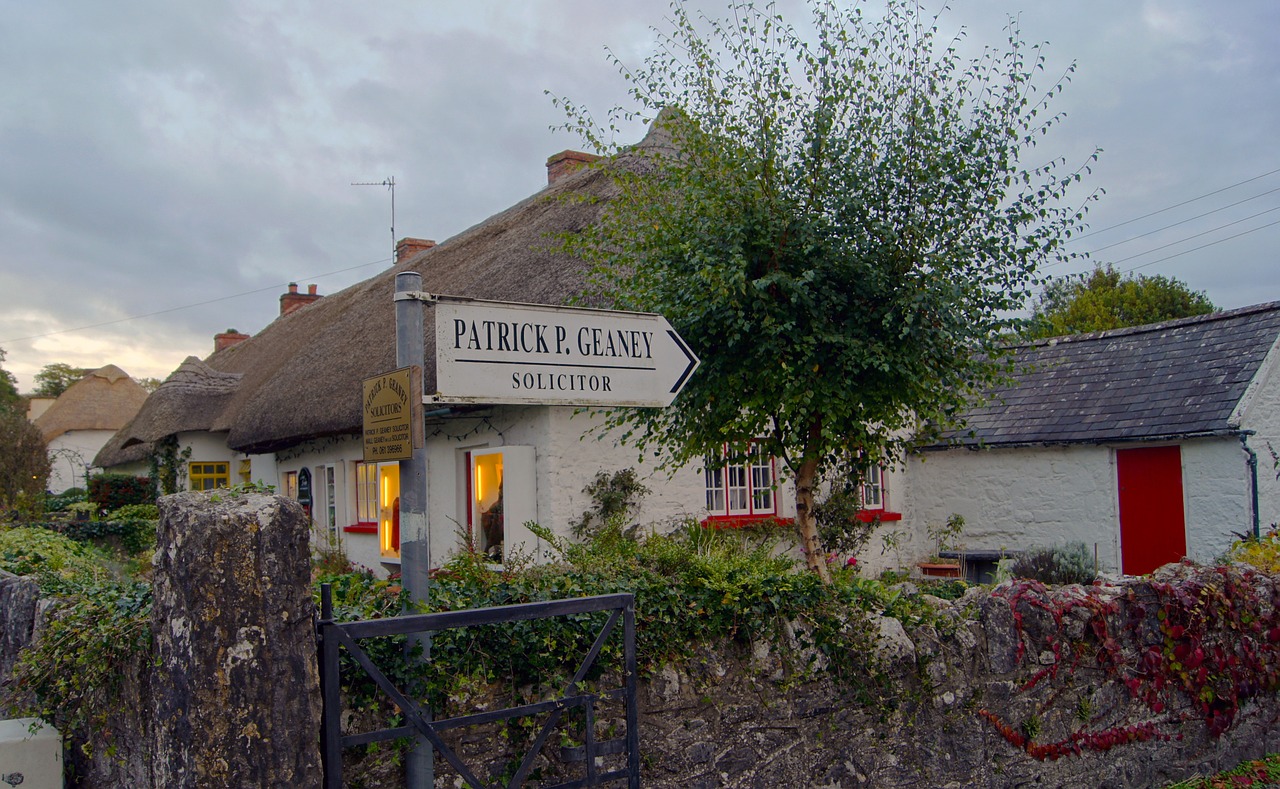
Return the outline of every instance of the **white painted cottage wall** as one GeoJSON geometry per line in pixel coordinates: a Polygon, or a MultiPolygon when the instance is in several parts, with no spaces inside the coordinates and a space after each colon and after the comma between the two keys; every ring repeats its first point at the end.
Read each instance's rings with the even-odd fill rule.
{"type": "Polygon", "coordinates": [[[115,431],[107,430],[70,430],[58,436],[48,443],[48,452],[52,465],[50,476],[46,488],[53,493],[61,493],[72,487],[85,488],[85,465],[92,463],[96,455],[113,435],[115,431]]]}
{"type": "MultiPolygon", "coordinates": [[[[183,465],[183,490],[189,490],[189,479],[187,475],[189,464],[193,462],[232,462],[238,454],[227,446],[227,432],[180,432],[176,437],[180,453],[190,450],[188,457],[184,458],[180,455],[179,460],[183,465]]],[[[236,470],[233,464],[230,468],[233,478],[236,470]]]]}
{"type": "Polygon", "coordinates": [[[1249,475],[1246,454],[1235,436],[1185,441],[1182,445],[1183,476],[1188,558],[1203,563],[1212,562],[1226,551],[1238,535],[1251,531],[1249,475]]]}
{"type": "Polygon", "coordinates": [[[902,499],[905,531],[909,532],[914,561],[925,557],[934,550],[927,537],[927,524],[942,524],[953,512],[962,515],[967,523],[961,541],[964,548],[975,550],[1021,549],[1078,541],[1097,548],[1100,566],[1109,570],[1118,567],[1116,484],[1112,451],[1106,447],[1078,446],[970,450],[959,448],[924,453],[908,459],[907,474],[909,483],[902,499]]]}
{"type": "Polygon", "coordinates": [[[676,522],[689,517],[705,518],[705,489],[702,475],[695,469],[682,469],[671,472],[661,470],[651,458],[644,462],[636,448],[623,445],[613,436],[598,437],[594,430],[601,420],[586,414],[574,414],[573,409],[558,408],[551,411],[552,439],[549,446],[548,459],[559,488],[558,494],[550,504],[553,523],[567,532],[570,523],[580,518],[594,503],[584,489],[602,471],[609,474],[628,468],[636,469],[638,480],[651,491],[641,498],[639,510],[633,519],[635,523],[667,532],[676,522]]]}
{"type": "MultiPolygon", "coordinates": [[[[927,525],[944,522],[953,511],[964,516],[966,524],[961,546],[973,550],[1023,549],[1080,542],[1097,549],[1100,568],[1111,572],[1119,568],[1120,542],[1115,449],[1138,445],[1099,446],[1075,445],[971,450],[958,448],[918,455],[908,461],[910,484],[904,499],[904,519],[916,560],[933,551],[927,537],[927,525]]],[[[1182,443],[1183,490],[1188,556],[1196,561],[1209,562],[1223,553],[1248,521],[1248,484],[1243,453],[1235,438],[1189,440],[1182,443]]]]}
{"type": "MultiPolygon", "coordinates": [[[[376,535],[353,534],[344,530],[357,522],[355,490],[355,465],[362,457],[362,443],[358,437],[333,437],[305,442],[293,448],[271,455],[246,456],[237,454],[237,461],[249,456],[253,481],[275,486],[278,493],[284,493],[280,482],[285,473],[309,469],[312,477],[312,541],[319,548],[329,539],[321,525],[323,521],[319,508],[325,504],[324,479],[321,472],[322,467],[333,466],[335,470],[335,512],[337,547],[344,551],[349,560],[362,567],[378,568],[380,560],[376,535]]],[[[232,465],[233,485],[239,481],[234,477],[238,467],[232,465]]]]}
{"type": "MultiPolygon", "coordinates": [[[[651,492],[643,498],[634,522],[666,531],[685,518],[701,519],[706,516],[704,482],[700,470],[691,466],[671,473],[658,469],[655,461],[641,462],[637,451],[608,438],[598,439],[592,431],[599,418],[576,412],[572,407],[511,406],[495,409],[483,418],[452,418],[429,427],[427,443],[429,517],[432,525],[431,547],[433,564],[442,563],[458,549],[458,531],[465,522],[465,451],[502,446],[533,445],[536,449],[537,521],[557,534],[570,535],[570,524],[593,504],[584,489],[601,470],[610,473],[633,467],[651,492]]],[[[795,517],[794,495],[784,469],[779,467],[778,507],[781,517],[795,517]]]]}
{"type": "Polygon", "coordinates": [[[1280,453],[1280,339],[1272,348],[1255,379],[1240,414],[1240,425],[1242,429],[1254,431],[1255,435],[1248,437],[1248,443],[1258,457],[1259,520],[1262,531],[1280,523],[1280,474],[1272,452],[1280,453]]]}

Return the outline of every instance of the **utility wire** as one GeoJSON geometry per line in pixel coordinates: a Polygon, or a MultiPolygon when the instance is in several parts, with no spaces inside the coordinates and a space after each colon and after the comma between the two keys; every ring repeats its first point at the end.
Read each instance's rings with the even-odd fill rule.
{"type": "MultiPolygon", "coordinates": [[[[1250,220],[1257,217],[1280,210],[1280,205],[1241,219],[1215,227],[1139,253],[1113,261],[1112,264],[1122,263],[1148,254],[1180,244],[1185,242],[1250,220]]],[[[1203,246],[1196,249],[1204,249],[1203,246]]],[[[1235,235],[1228,238],[1235,238],[1235,235]]],[[[1220,239],[1224,241],[1229,239],[1220,239]]]]}
{"type": "Polygon", "coordinates": [[[1076,236],[1071,240],[1078,240],[1089,237],[1151,217],[1156,215],[1206,198],[1280,172],[1280,167],[1245,180],[1189,199],[1116,224],[1076,236]]]}
{"type": "Polygon", "coordinates": [[[1084,254],[1093,254],[1178,226],[1245,203],[1276,192],[1280,192],[1280,187],[1259,194],[1195,216],[1137,235],[1128,238],[1090,251],[1084,254]]]}
{"type": "MultiPolygon", "coordinates": [[[[88,325],[58,330],[40,334],[1,340],[0,343],[6,344],[37,339],[112,325],[125,322],[179,311],[247,296],[286,287],[288,283],[270,285],[260,288],[189,304],[138,315],[130,316],[88,325]]],[[[312,280],[347,272],[373,265],[390,262],[389,257],[325,273],[296,278],[302,280],[312,280]]]]}
{"type": "Polygon", "coordinates": [[[1280,219],[1267,224],[1226,237],[1204,245],[1187,250],[1136,266],[1126,270],[1122,273],[1129,273],[1133,271],[1187,254],[1227,241],[1279,224],[1280,224],[1280,219]]]}

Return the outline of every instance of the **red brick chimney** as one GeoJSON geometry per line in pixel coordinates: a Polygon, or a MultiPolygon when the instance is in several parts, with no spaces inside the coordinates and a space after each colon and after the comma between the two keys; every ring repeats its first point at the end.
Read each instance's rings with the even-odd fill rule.
{"type": "Polygon", "coordinates": [[[436,246],[436,242],[432,240],[406,237],[398,241],[396,247],[396,257],[395,262],[401,262],[419,253],[436,246]]]}
{"type": "Polygon", "coordinates": [[[323,297],[317,293],[317,286],[313,284],[309,285],[307,294],[299,294],[297,283],[289,283],[288,292],[280,297],[280,316],[285,316],[323,297]]]}
{"type": "Polygon", "coordinates": [[[572,150],[566,150],[548,157],[546,164],[547,170],[548,185],[555,183],[559,179],[580,169],[584,166],[599,160],[600,156],[572,150]]]}
{"type": "Polygon", "coordinates": [[[214,335],[215,347],[215,352],[234,346],[250,338],[250,335],[239,332],[233,328],[229,328],[225,332],[214,335]]]}

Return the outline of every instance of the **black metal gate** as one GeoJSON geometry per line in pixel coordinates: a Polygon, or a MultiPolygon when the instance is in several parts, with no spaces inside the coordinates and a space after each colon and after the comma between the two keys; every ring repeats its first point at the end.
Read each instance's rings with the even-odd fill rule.
{"type": "Polygon", "coordinates": [[[550,713],[506,787],[521,787],[551,733],[568,709],[581,708],[586,719],[584,747],[567,750],[571,761],[585,760],[585,777],[556,785],[547,789],[593,787],[626,779],[629,789],[639,788],[639,742],[636,692],[635,614],[633,595],[619,594],[343,623],[333,622],[331,586],[322,585],[322,607],[318,630],[320,642],[321,682],[324,705],[322,736],[326,789],[339,789],[343,783],[342,749],[376,742],[420,735],[474,788],[487,787],[440,737],[443,731],[550,713]],[[355,641],[361,639],[606,611],[610,614],[574,675],[558,698],[531,704],[435,721],[419,703],[405,695],[373,662],[355,641]],[[347,736],[341,734],[339,647],[345,648],[372,680],[399,707],[408,725],[347,736]],[[623,625],[624,647],[624,686],[591,694],[577,691],[621,618],[623,625]],[[597,701],[604,699],[625,700],[626,735],[620,740],[595,741],[594,720],[597,701]],[[598,769],[596,757],[625,753],[625,768],[602,772],[598,769]]]}

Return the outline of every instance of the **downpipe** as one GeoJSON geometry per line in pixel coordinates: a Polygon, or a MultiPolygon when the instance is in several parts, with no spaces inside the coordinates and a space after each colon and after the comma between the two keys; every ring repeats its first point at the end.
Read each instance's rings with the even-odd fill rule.
{"type": "Polygon", "coordinates": [[[1261,539],[1258,487],[1258,458],[1256,453],[1248,444],[1248,437],[1255,432],[1246,430],[1239,433],[1239,437],[1243,450],[1248,455],[1247,463],[1250,479],[1252,529],[1253,537],[1256,541],[1261,539]]]}

